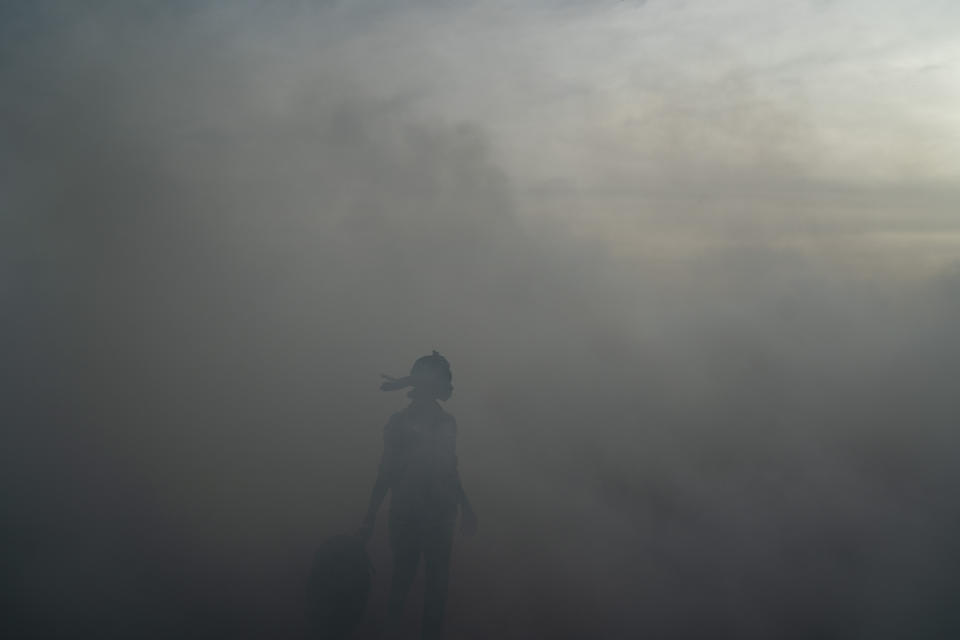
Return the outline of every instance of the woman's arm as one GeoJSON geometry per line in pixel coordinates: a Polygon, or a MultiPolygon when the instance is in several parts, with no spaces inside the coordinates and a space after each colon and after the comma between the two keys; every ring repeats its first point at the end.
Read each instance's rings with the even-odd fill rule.
{"type": "Polygon", "coordinates": [[[474,535],[478,528],[478,522],[475,514],[460,480],[458,471],[457,477],[458,497],[458,503],[461,509],[461,530],[465,535],[470,536],[474,535]]]}
{"type": "Polygon", "coordinates": [[[461,530],[465,535],[470,536],[476,533],[478,525],[476,516],[471,504],[463,487],[459,472],[457,456],[455,455],[456,445],[457,424],[453,416],[447,415],[450,423],[452,437],[450,441],[451,451],[454,461],[453,465],[455,476],[457,505],[460,509],[461,513],[461,530]]]}
{"type": "Polygon", "coordinates": [[[380,463],[378,473],[370,498],[366,514],[362,524],[366,527],[368,526],[372,529],[380,506],[385,498],[390,486],[387,473],[385,473],[383,461],[380,463]]]}
{"type": "Polygon", "coordinates": [[[468,511],[472,511],[472,507],[464,490],[459,476],[459,472],[457,472],[457,485],[458,505],[464,512],[468,511]]]}
{"type": "Polygon", "coordinates": [[[370,497],[366,514],[361,525],[360,533],[366,540],[372,533],[378,511],[392,484],[395,464],[395,453],[391,427],[393,418],[384,429],[384,448],[378,468],[377,476],[370,497]]]}

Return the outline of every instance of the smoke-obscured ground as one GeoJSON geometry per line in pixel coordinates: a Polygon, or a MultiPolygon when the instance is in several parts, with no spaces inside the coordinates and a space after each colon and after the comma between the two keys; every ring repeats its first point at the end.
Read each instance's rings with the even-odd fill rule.
{"type": "MultiPolygon", "coordinates": [[[[960,632],[960,518],[956,395],[960,374],[960,255],[957,176],[932,161],[956,147],[887,148],[912,162],[895,172],[882,156],[857,176],[830,167],[858,167],[801,99],[788,109],[747,73],[709,82],[654,56],[633,79],[646,90],[641,116],[622,131],[558,126],[614,112],[581,85],[610,65],[563,62],[552,77],[540,56],[578,46],[607,11],[651,13],[646,53],[697,51],[670,48],[671,13],[655,1],[608,9],[553,2],[522,10],[489,5],[294,3],[7,3],[0,28],[0,246],[5,409],[2,450],[4,619],[24,637],[302,637],[303,585],[318,541],[358,527],[375,474],[386,418],[405,404],[401,393],[378,392],[380,372],[403,376],[415,358],[436,348],[452,362],[461,476],[481,521],[479,536],[455,541],[447,626],[450,638],[949,638],[960,632]],[[536,52],[507,67],[497,52],[523,48],[536,52]]],[[[371,547],[377,570],[367,635],[381,615],[390,562],[383,514],[371,547]]],[[[706,65],[718,40],[684,26],[706,65]]]]}

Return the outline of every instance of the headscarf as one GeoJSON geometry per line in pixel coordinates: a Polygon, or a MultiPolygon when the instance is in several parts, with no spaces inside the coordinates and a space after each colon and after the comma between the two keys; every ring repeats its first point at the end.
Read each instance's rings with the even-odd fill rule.
{"type": "Polygon", "coordinates": [[[448,383],[453,379],[449,361],[435,350],[430,355],[421,357],[416,360],[408,376],[398,378],[384,374],[380,376],[386,380],[380,386],[381,391],[392,391],[410,387],[416,387],[426,384],[435,384],[440,381],[448,383]]]}

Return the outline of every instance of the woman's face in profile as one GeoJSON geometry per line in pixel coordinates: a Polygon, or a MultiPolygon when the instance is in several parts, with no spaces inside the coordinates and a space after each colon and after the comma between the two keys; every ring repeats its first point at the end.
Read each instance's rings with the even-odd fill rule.
{"type": "Polygon", "coordinates": [[[424,386],[424,390],[430,395],[439,400],[444,401],[448,400],[451,396],[453,391],[453,386],[448,380],[442,379],[434,379],[424,386]]]}
{"type": "Polygon", "coordinates": [[[453,385],[448,382],[443,384],[438,394],[438,399],[445,401],[449,399],[452,395],[453,389],[453,385]]]}

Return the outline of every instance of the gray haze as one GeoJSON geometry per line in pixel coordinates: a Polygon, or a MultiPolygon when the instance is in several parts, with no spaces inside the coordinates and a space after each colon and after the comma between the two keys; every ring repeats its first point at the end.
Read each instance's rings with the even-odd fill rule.
{"type": "MultiPolygon", "coordinates": [[[[481,521],[478,538],[455,540],[447,627],[451,638],[945,638],[960,633],[960,520],[956,389],[960,378],[960,166],[957,11],[950,3],[790,2],[777,12],[760,3],[650,2],[613,3],[344,3],[7,2],[0,11],[0,277],[5,392],[2,461],[5,621],[41,637],[300,637],[303,585],[317,541],[358,527],[373,480],[386,420],[405,398],[377,391],[380,372],[404,376],[415,358],[437,348],[452,362],[461,476],[481,521]]],[[[382,521],[371,547],[378,571],[371,614],[381,609],[390,564],[382,521]]]]}

